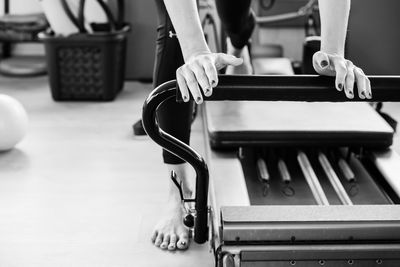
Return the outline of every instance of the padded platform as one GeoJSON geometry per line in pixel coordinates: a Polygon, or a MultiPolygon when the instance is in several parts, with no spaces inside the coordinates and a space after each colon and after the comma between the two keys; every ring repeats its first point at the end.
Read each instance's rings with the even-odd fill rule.
{"type": "Polygon", "coordinates": [[[369,104],[352,102],[342,103],[265,102],[255,101],[220,101],[220,102],[206,102],[206,116],[211,146],[215,148],[225,148],[229,147],[267,145],[274,146],[357,146],[377,148],[386,148],[392,144],[394,131],[369,104]]]}

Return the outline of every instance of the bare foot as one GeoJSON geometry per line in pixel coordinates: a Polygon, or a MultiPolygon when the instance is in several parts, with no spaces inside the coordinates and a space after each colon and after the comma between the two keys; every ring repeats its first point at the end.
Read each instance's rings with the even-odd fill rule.
{"type": "Polygon", "coordinates": [[[183,223],[183,213],[180,206],[181,205],[173,207],[174,204],[169,203],[166,205],[170,206],[165,211],[164,215],[156,226],[153,232],[151,239],[155,246],[159,247],[164,250],[168,250],[173,251],[177,249],[183,250],[188,248],[189,244],[189,235],[188,228],[185,227],[183,223]]]}
{"type": "Polygon", "coordinates": [[[248,46],[244,46],[242,49],[238,49],[233,46],[229,38],[227,40],[227,54],[235,56],[243,59],[243,63],[241,65],[237,66],[233,66],[231,65],[227,66],[226,72],[224,73],[229,74],[253,74],[253,70],[250,58],[250,54],[248,48],[248,46]]]}
{"type": "MultiPolygon", "coordinates": [[[[172,181],[170,181],[170,186],[168,200],[163,208],[163,214],[154,229],[151,239],[155,246],[165,250],[173,251],[177,249],[184,250],[189,247],[189,230],[183,223],[184,210],[181,204],[181,201],[178,189],[174,186],[172,181]]],[[[178,165],[168,165],[169,172],[173,169],[177,173],[177,177],[181,179],[185,185],[183,188],[185,192],[191,194],[186,177],[187,176],[186,169],[184,164],[180,164],[178,165]]]]}

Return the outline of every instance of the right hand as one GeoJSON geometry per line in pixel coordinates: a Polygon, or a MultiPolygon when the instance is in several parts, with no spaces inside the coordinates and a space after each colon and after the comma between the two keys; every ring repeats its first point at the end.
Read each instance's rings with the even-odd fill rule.
{"type": "Polygon", "coordinates": [[[213,89],[218,83],[218,73],[217,71],[229,65],[237,66],[243,63],[242,58],[237,58],[231,55],[220,53],[202,52],[204,53],[198,53],[190,57],[185,64],[177,69],[176,74],[177,82],[184,102],[188,102],[190,99],[190,94],[192,95],[194,100],[197,104],[201,104],[204,101],[200,90],[202,90],[205,96],[208,97],[212,95],[213,89]]]}

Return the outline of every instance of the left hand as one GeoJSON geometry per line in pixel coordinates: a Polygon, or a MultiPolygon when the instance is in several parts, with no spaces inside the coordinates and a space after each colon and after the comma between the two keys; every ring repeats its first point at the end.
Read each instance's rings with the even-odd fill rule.
{"type": "Polygon", "coordinates": [[[372,99],[371,85],[368,78],[360,68],[356,66],[350,61],[341,56],[333,54],[328,54],[320,51],[315,53],[313,57],[313,64],[315,71],[319,74],[329,76],[336,76],[335,86],[338,91],[344,90],[346,97],[350,99],[354,99],[354,84],[357,83],[358,95],[360,99],[372,99]]]}

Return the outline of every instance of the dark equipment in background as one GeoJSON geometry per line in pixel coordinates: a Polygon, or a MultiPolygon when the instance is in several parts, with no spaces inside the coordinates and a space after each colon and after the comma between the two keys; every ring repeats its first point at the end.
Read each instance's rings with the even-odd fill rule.
{"type": "Polygon", "coordinates": [[[157,14],[154,0],[137,0],[131,1],[126,1],[125,11],[126,15],[126,22],[130,24],[132,29],[127,35],[128,41],[127,54],[126,59],[127,63],[126,70],[126,79],[130,80],[151,81],[152,79],[153,69],[155,57],[155,47],[157,27],[157,14]]]}
{"type": "Polygon", "coordinates": [[[0,42],[2,42],[2,57],[0,60],[0,74],[17,77],[25,77],[41,75],[45,74],[47,70],[45,60],[43,56],[11,56],[11,45],[15,43],[31,43],[38,42],[37,34],[47,28],[48,24],[44,15],[45,14],[38,14],[16,15],[9,14],[10,8],[10,4],[9,0],[4,0],[4,15],[0,19],[0,42]]]}
{"type": "Polygon", "coordinates": [[[383,1],[375,0],[352,0],[352,7],[349,22],[347,42],[347,57],[357,65],[362,67],[365,73],[371,75],[400,75],[400,33],[399,29],[400,23],[400,18],[399,14],[400,6],[400,1],[396,0],[387,0],[383,1]]]}

